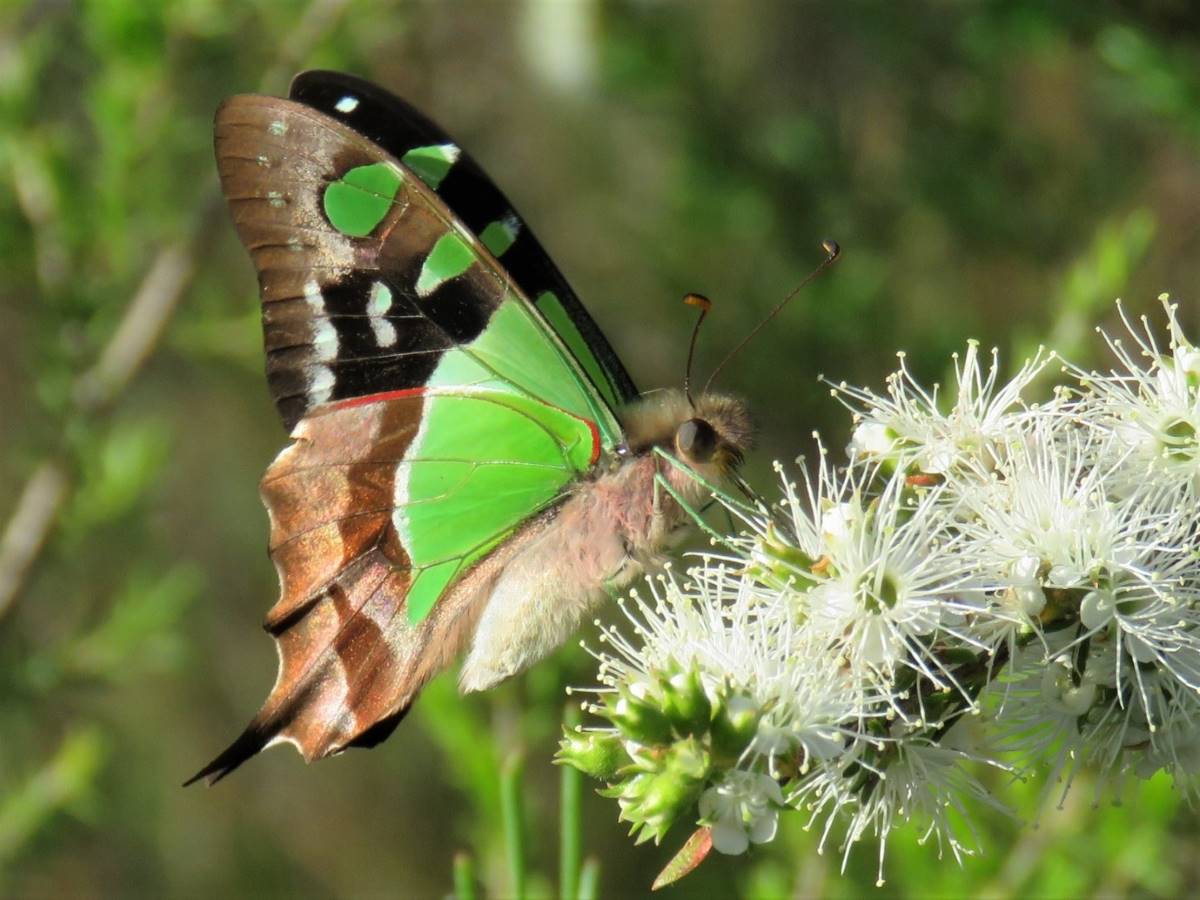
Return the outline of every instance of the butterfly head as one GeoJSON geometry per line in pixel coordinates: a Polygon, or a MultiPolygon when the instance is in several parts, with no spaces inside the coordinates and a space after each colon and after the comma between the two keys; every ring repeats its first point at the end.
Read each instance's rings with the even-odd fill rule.
{"type": "Polygon", "coordinates": [[[697,398],[691,416],[678,424],[673,437],[673,448],[678,457],[698,469],[714,468],[721,477],[727,477],[739,468],[752,441],[752,428],[745,404],[741,400],[725,395],[708,393],[697,398]]]}
{"type": "Polygon", "coordinates": [[[635,453],[648,451],[655,447],[666,450],[709,479],[724,480],[735,473],[752,443],[753,430],[746,406],[742,400],[728,395],[709,392],[689,400],[683,391],[666,390],[650,395],[628,409],[624,418],[631,451],[635,453]]]}

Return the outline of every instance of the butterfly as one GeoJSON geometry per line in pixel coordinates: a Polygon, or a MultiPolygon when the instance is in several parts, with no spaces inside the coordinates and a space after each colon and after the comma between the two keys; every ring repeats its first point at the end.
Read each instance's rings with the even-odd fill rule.
{"type": "Polygon", "coordinates": [[[270,393],[291,440],[265,472],[260,489],[270,520],[270,551],[282,588],[264,623],[280,654],[278,678],[261,709],[237,740],[190,780],[216,781],[268,746],[290,741],[308,762],[354,747],[372,747],[392,733],[428,680],[463,656],[458,685],[464,692],[485,690],[522,671],[561,644],[596,606],[661,560],[707,488],[735,476],[752,436],[746,406],[731,396],[668,389],[642,397],[606,339],[511,203],[455,141],[407,103],[360,78],[316,70],[295,77],[287,99],[243,94],[224,101],[215,117],[215,150],[221,184],[237,230],[258,271],[270,393]],[[686,465],[664,464],[664,453],[686,465]]]}

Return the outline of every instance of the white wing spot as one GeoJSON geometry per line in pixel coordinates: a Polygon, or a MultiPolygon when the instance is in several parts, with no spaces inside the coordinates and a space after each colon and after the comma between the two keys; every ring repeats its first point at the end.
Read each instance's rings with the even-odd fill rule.
{"type": "Polygon", "coordinates": [[[327,402],[331,395],[336,379],[331,369],[323,365],[313,367],[309,370],[308,387],[308,398],[310,406],[315,406],[327,402]]]}
{"type": "Polygon", "coordinates": [[[334,362],[338,356],[339,340],[336,328],[328,319],[318,319],[313,321],[311,342],[314,356],[322,362],[334,362]]]}
{"type": "Polygon", "coordinates": [[[267,198],[270,205],[275,208],[282,208],[286,202],[281,192],[277,191],[268,191],[267,198]]]}
{"type": "Polygon", "coordinates": [[[283,121],[277,120],[276,121],[272,121],[268,127],[269,132],[273,135],[281,136],[287,133],[287,125],[283,121]]]}
{"type": "Polygon", "coordinates": [[[394,324],[387,319],[377,318],[371,318],[370,323],[377,344],[381,347],[391,347],[396,343],[397,337],[397,333],[394,324]]]}
{"type": "Polygon", "coordinates": [[[371,327],[377,343],[381,347],[391,347],[396,343],[397,333],[394,324],[385,318],[392,305],[392,293],[388,286],[382,282],[377,281],[372,285],[367,306],[367,310],[371,327]]]}
{"type": "Polygon", "coordinates": [[[369,315],[373,317],[383,316],[390,310],[393,298],[390,288],[384,282],[376,281],[371,288],[367,310],[369,315]]]}
{"type": "Polygon", "coordinates": [[[304,285],[305,299],[309,307],[311,319],[310,336],[313,357],[320,362],[331,362],[337,359],[339,347],[339,338],[333,323],[328,319],[323,295],[320,290],[320,285],[315,279],[311,279],[304,285]]]}
{"type": "Polygon", "coordinates": [[[343,96],[335,105],[335,109],[339,112],[346,113],[352,113],[359,105],[359,99],[351,95],[343,96]]]}

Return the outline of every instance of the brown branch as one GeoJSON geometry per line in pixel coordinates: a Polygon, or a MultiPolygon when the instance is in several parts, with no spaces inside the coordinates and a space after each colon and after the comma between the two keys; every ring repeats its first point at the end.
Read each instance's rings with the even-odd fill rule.
{"type": "Polygon", "coordinates": [[[80,412],[91,413],[108,406],[127,387],[154,351],[190,282],[196,266],[196,256],[191,239],[183,239],[163,249],[155,259],[109,340],[102,350],[96,363],[79,377],[75,385],[74,398],[80,412]]]}
{"type": "Polygon", "coordinates": [[[65,469],[60,461],[51,459],[40,464],[26,483],[13,514],[0,538],[0,620],[5,616],[23,584],[27,573],[45,545],[50,532],[67,497],[69,484],[65,469]]]}

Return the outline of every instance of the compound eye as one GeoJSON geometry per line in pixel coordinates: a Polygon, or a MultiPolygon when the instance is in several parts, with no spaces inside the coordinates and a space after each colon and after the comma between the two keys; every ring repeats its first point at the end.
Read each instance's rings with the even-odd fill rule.
{"type": "Polygon", "coordinates": [[[704,419],[694,418],[682,423],[677,429],[675,437],[676,448],[683,457],[692,462],[703,463],[711,459],[716,449],[718,440],[716,430],[704,419]]]}

